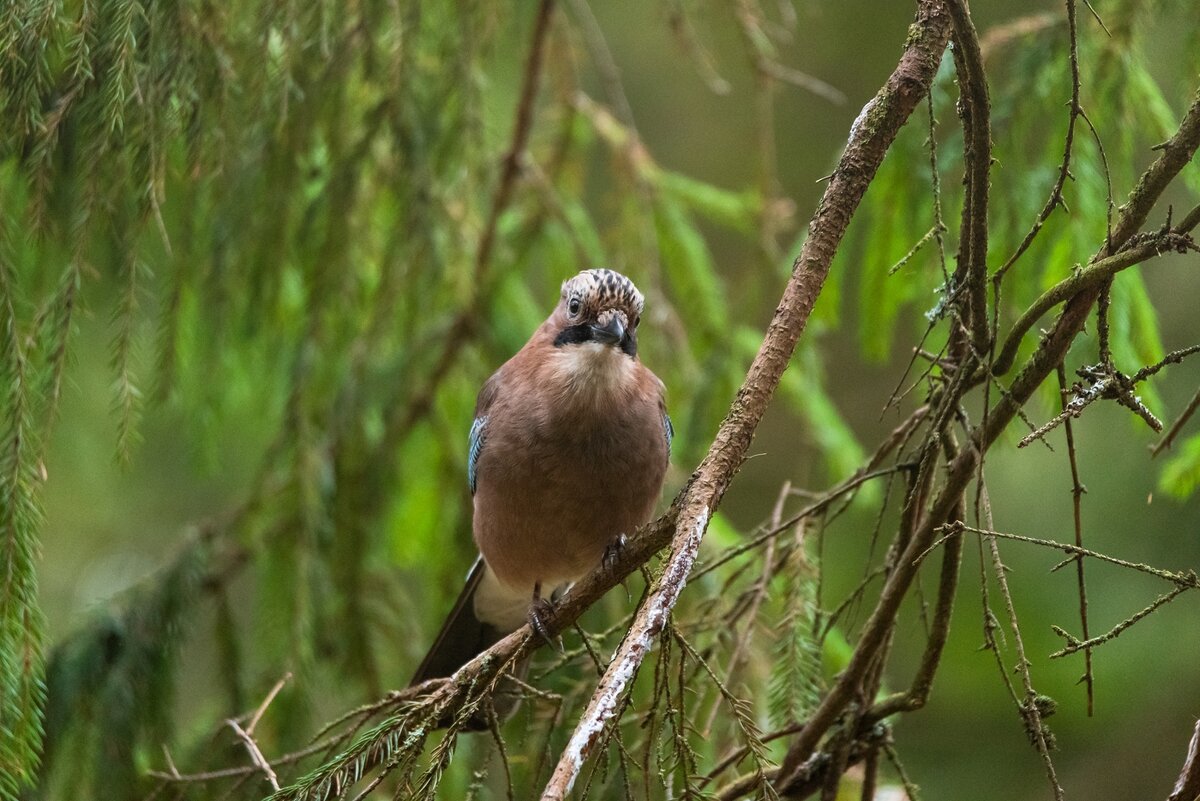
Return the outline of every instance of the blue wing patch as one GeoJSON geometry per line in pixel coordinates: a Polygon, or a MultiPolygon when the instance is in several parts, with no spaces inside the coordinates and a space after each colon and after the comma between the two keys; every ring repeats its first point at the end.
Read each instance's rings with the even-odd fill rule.
{"type": "Polygon", "coordinates": [[[476,490],[477,474],[477,464],[485,439],[484,429],[488,418],[485,415],[474,419],[469,435],[469,442],[467,474],[469,488],[473,496],[476,490]]]}
{"type": "Polygon", "coordinates": [[[663,412],[663,418],[664,432],[667,448],[667,460],[669,463],[671,455],[673,438],[675,433],[671,419],[667,413],[663,412]]]}

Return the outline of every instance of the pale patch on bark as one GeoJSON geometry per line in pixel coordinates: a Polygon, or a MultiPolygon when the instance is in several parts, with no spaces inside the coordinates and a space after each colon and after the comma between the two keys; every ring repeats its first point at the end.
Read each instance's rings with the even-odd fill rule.
{"type": "Polygon", "coordinates": [[[615,715],[621,696],[664,626],[684,586],[696,558],[708,522],[709,508],[702,506],[694,523],[677,551],[670,556],[665,570],[618,649],[562,755],[553,775],[542,796],[542,801],[560,801],[569,793],[593,745],[597,742],[609,720],[615,715]]]}

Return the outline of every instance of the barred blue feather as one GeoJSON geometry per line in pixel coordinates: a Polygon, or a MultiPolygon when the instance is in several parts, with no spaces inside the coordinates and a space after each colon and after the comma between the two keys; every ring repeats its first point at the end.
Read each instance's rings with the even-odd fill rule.
{"type": "Polygon", "coordinates": [[[667,459],[669,464],[672,451],[672,444],[675,432],[673,426],[670,415],[663,411],[663,418],[664,432],[667,448],[667,459]]]}
{"type": "Polygon", "coordinates": [[[468,485],[473,496],[476,490],[477,477],[476,470],[478,461],[485,439],[484,429],[487,421],[487,416],[481,416],[474,419],[469,435],[469,444],[467,471],[468,485]]]}

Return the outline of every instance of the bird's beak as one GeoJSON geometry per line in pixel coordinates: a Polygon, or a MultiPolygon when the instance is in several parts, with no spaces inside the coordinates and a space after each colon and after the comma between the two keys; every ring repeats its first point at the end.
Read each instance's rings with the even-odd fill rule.
{"type": "Polygon", "coordinates": [[[618,344],[624,339],[625,333],[625,326],[619,314],[613,314],[604,325],[592,325],[592,331],[596,341],[605,344],[618,344]]]}
{"type": "Polygon", "coordinates": [[[613,314],[604,325],[592,325],[592,333],[598,343],[609,345],[615,345],[625,338],[625,324],[618,314],[613,314]]]}

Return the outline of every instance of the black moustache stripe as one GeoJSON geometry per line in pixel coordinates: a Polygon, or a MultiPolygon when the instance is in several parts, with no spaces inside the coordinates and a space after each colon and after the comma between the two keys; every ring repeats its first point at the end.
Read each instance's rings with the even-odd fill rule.
{"type": "Polygon", "coordinates": [[[577,344],[596,340],[591,326],[582,324],[567,327],[560,331],[553,343],[555,347],[561,347],[570,344],[577,344]]]}
{"type": "MultiPolygon", "coordinates": [[[[556,337],[553,343],[554,347],[597,341],[593,328],[589,325],[580,324],[563,328],[556,337]]],[[[619,343],[620,350],[631,357],[636,357],[637,351],[637,344],[636,339],[632,332],[628,331],[619,343]]]]}

